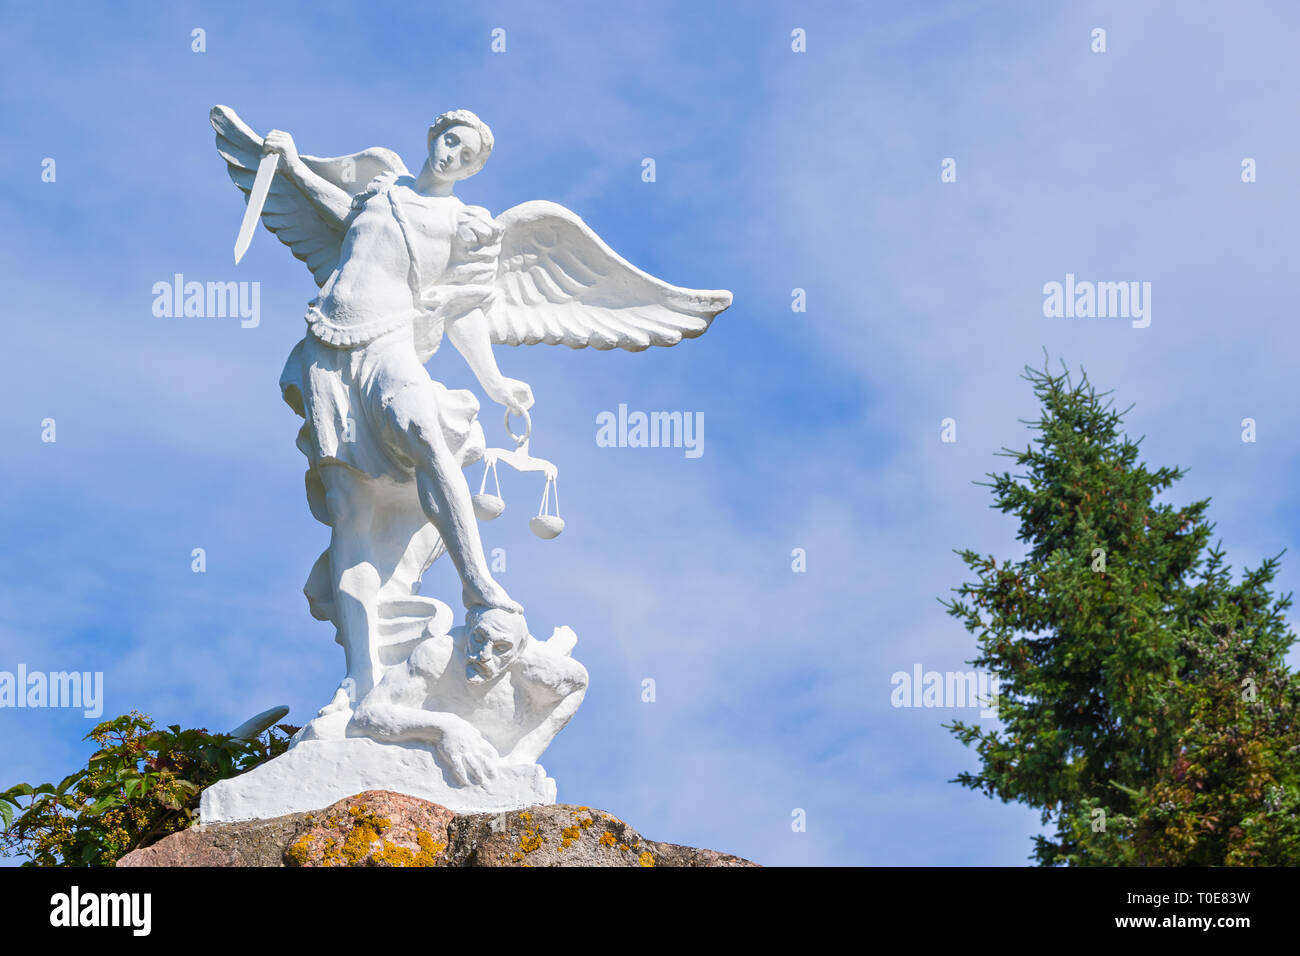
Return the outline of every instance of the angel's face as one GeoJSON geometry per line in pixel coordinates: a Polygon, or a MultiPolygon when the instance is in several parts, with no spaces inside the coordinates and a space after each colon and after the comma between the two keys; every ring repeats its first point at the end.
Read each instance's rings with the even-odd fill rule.
{"type": "Polygon", "coordinates": [[[482,138],[476,130],[465,126],[452,126],[442,131],[433,142],[429,155],[430,168],[435,179],[446,181],[457,181],[467,178],[474,172],[473,163],[482,146],[482,138]]]}

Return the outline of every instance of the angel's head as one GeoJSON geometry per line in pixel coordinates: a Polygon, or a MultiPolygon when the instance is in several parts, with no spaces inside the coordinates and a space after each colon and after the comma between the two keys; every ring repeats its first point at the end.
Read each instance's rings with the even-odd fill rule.
{"type": "Polygon", "coordinates": [[[429,171],[434,180],[449,183],[463,180],[477,173],[486,162],[493,148],[494,142],[491,129],[470,110],[453,110],[439,116],[428,131],[429,171]]]}

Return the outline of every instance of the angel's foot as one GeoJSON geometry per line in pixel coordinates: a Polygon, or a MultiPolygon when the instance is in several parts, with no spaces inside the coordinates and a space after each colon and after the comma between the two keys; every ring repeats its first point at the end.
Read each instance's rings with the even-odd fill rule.
{"type": "Polygon", "coordinates": [[[480,590],[471,590],[468,586],[463,589],[462,597],[464,605],[467,610],[477,606],[488,608],[497,608],[515,613],[522,614],[524,609],[519,603],[512,600],[504,589],[494,582],[487,587],[480,590]]]}

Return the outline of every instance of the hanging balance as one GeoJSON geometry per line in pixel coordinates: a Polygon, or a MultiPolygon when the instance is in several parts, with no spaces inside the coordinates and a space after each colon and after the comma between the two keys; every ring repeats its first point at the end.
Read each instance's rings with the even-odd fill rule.
{"type": "Polygon", "coordinates": [[[552,462],[529,455],[528,448],[531,431],[531,418],[526,410],[523,414],[525,428],[523,436],[515,435],[510,429],[511,412],[507,410],[505,416],[505,429],[517,446],[513,451],[497,448],[486,449],[484,456],[484,472],[479,491],[472,499],[476,516],[482,520],[493,520],[505,511],[505,503],[501,493],[497,468],[498,462],[502,462],[521,472],[543,472],[546,479],[538,514],[530,519],[529,527],[539,538],[552,539],[559,535],[565,526],[559,513],[557,477],[558,470],[552,462]],[[495,493],[487,493],[486,484],[489,471],[493,477],[495,493]]]}

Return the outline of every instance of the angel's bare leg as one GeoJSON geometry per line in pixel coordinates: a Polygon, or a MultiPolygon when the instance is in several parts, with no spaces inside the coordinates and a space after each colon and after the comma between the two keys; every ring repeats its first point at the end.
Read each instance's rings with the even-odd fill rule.
{"type": "Polygon", "coordinates": [[[374,517],[363,481],[342,466],[325,468],[322,476],[333,520],[329,556],[333,594],[333,620],[346,656],[347,676],[353,680],[358,698],[368,692],[375,682],[379,664],[376,649],[371,639],[378,622],[378,597],[382,580],[369,530],[374,517]]]}
{"type": "Polygon", "coordinates": [[[461,579],[463,587],[463,602],[466,608],[476,605],[522,611],[490,573],[483,550],[469,489],[460,465],[447,446],[439,420],[435,397],[431,390],[410,386],[402,390],[390,403],[389,410],[406,445],[405,451],[416,463],[417,490],[424,512],[436,528],[461,579]]]}

